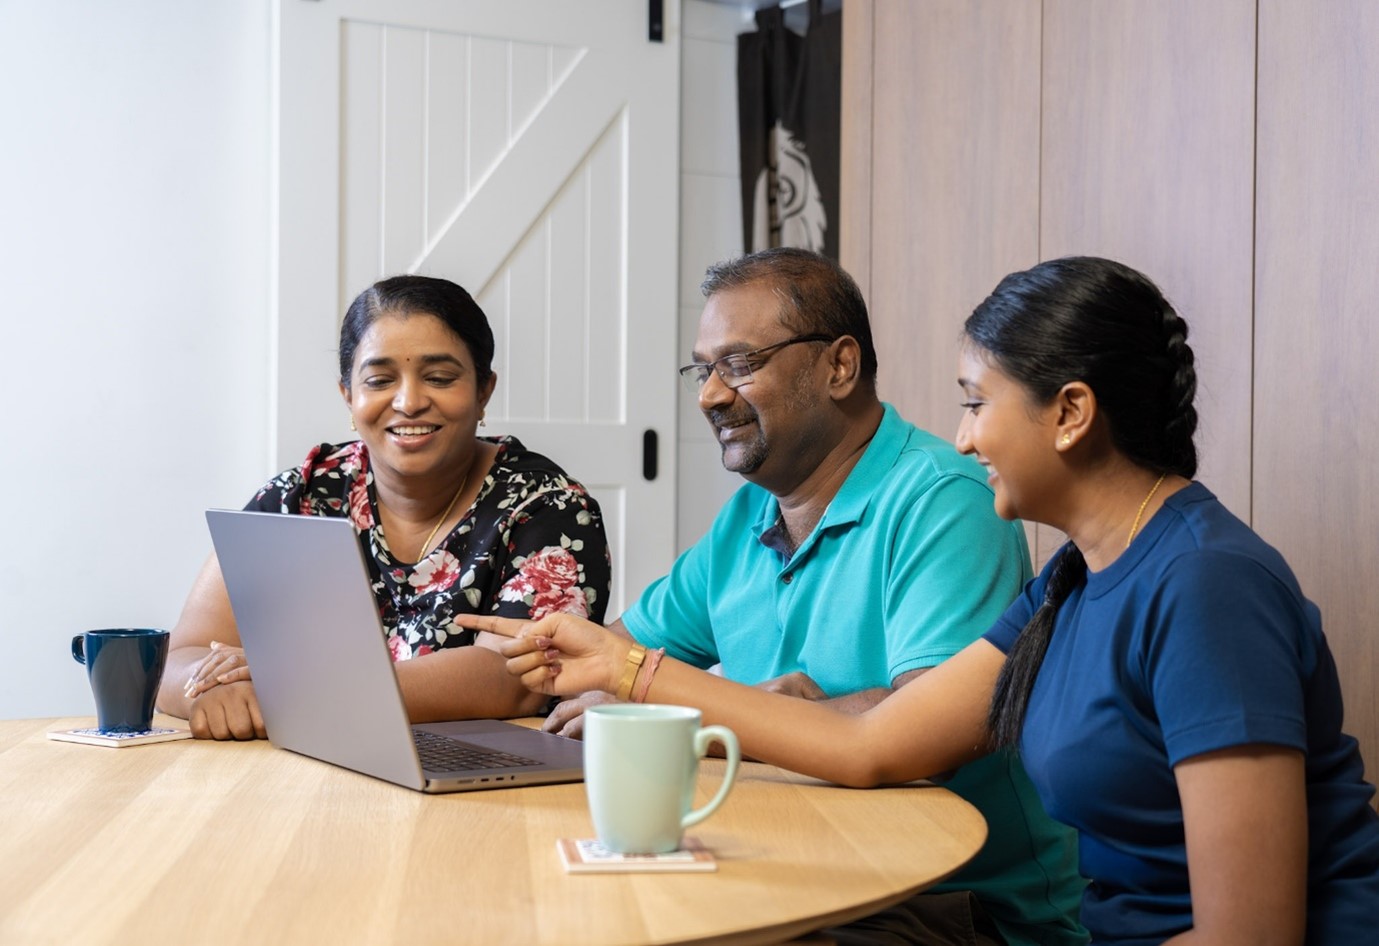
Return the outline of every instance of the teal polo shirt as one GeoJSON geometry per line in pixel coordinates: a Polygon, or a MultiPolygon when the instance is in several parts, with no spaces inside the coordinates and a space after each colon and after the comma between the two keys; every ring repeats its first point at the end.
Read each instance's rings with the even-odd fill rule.
{"type": "MultiPolygon", "coordinates": [[[[1032,574],[1022,524],[999,519],[983,468],[947,442],[906,422],[887,404],[874,437],[816,526],[789,558],[761,540],[779,518],[779,504],[771,493],[748,482],[727,502],[703,538],[679,557],[669,574],[653,583],[620,619],[636,640],[703,669],[721,663],[724,677],[751,685],[796,671],[804,672],[832,697],[887,685],[907,671],[932,667],[966,647],[993,626],[1032,574]]],[[[1076,850],[1071,832],[1048,819],[1017,760],[1002,752],[964,767],[947,785],[981,809],[991,829],[986,847],[966,869],[941,888],[973,890],[1012,944],[1086,942],[1074,920],[1083,885],[1076,873],[1076,850]]]]}
{"type": "Polygon", "coordinates": [[[877,432],[815,528],[788,559],[760,540],[779,518],[779,503],[768,491],[749,483],[739,489],[717,516],[708,533],[677,560],[669,574],[653,583],[621,619],[638,641],[702,668],[721,662],[726,677],[752,685],[795,670],[805,672],[832,696],[888,685],[903,672],[934,666],[972,642],[993,625],[1032,574],[1022,526],[998,519],[982,467],[942,440],[904,421],[888,404],[877,432]]]}

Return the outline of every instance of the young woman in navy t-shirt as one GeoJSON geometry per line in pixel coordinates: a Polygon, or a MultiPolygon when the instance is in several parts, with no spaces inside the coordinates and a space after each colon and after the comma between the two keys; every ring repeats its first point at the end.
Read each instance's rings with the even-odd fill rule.
{"type": "MultiPolygon", "coordinates": [[[[738,732],[744,751],[774,764],[853,786],[897,782],[946,772],[991,751],[1019,751],[1049,813],[1080,831],[1081,870],[1090,880],[1080,917],[1097,945],[1216,944],[1343,946],[1372,941],[1379,923],[1379,826],[1356,742],[1342,732],[1341,690],[1319,617],[1281,557],[1196,481],[1196,376],[1186,325],[1148,278],[1122,265],[1093,257],[1053,260],[1007,277],[966,321],[959,376],[966,408],[956,445],[986,466],[999,514],[1055,525],[1070,540],[986,636],[861,716],[847,716],[815,703],[741,687],[669,660],[645,659],[627,690],[649,701],[692,705],[738,732]]],[[[615,690],[640,657],[628,641],[566,614],[531,623],[475,618],[469,626],[519,636],[505,647],[510,670],[544,693],[615,690]]]]}

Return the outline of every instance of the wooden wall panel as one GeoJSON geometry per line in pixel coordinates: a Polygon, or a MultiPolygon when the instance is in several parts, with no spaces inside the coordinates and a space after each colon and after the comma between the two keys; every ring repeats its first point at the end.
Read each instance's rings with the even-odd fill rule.
{"type": "MultiPolygon", "coordinates": [[[[1250,438],[1255,0],[1136,0],[1112,3],[1095,0],[1047,0],[1044,6],[1043,133],[1040,256],[1095,255],[1118,259],[1154,278],[1188,323],[1199,372],[1199,476],[1238,516],[1250,520],[1250,438]]],[[[1042,559],[1062,537],[1040,527],[1039,555],[1042,559]]]]}
{"type": "MultiPolygon", "coordinates": [[[[881,352],[881,392],[917,422],[950,437],[958,415],[952,390],[953,343],[963,318],[1005,272],[1054,255],[1093,253],[1121,258],[1158,280],[1188,320],[1199,361],[1202,479],[1288,558],[1308,595],[1320,605],[1347,699],[1347,730],[1359,737],[1372,781],[1379,765],[1379,577],[1379,245],[1379,4],[1364,0],[1301,4],[1286,0],[1167,0],[992,2],[848,0],[844,7],[844,264],[864,278],[881,352]]],[[[1061,537],[1049,531],[1037,538],[1040,561],[1061,537]]]]}
{"type": "Polygon", "coordinates": [[[873,4],[871,110],[870,301],[880,362],[880,393],[912,421],[951,441],[960,416],[956,371],[957,341],[962,321],[1008,271],[1030,265],[1037,260],[1040,6],[1037,0],[920,0],[873,4]]]}
{"type": "Polygon", "coordinates": [[[854,278],[870,304],[871,229],[872,93],[874,0],[850,0],[843,5],[842,94],[840,125],[840,191],[839,262],[854,278]]]}
{"type": "Polygon", "coordinates": [[[1346,728],[1360,739],[1370,781],[1379,775],[1379,642],[1379,350],[1379,35],[1379,4],[1356,0],[1301,5],[1287,0],[1265,0],[1260,4],[1255,373],[1254,406],[1254,523],[1259,532],[1282,551],[1298,575],[1305,592],[1321,607],[1326,632],[1339,666],[1347,706],[1346,728]]]}

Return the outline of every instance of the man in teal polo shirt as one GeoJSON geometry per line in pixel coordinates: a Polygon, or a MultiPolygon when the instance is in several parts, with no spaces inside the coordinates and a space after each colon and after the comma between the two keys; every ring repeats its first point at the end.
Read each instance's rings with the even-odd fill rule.
{"type": "MultiPolygon", "coordinates": [[[[707,535],[681,556],[667,576],[654,582],[611,629],[698,667],[715,666],[728,678],[860,713],[975,640],[995,622],[1032,573],[1022,527],[997,518],[982,468],[950,444],[906,422],[875,393],[877,363],[864,301],[853,280],[830,260],[806,251],[776,248],[711,267],[702,286],[706,301],[692,358],[682,372],[721,446],[723,463],[748,481],[721,510],[707,535]]],[[[1046,816],[1017,758],[999,752],[963,768],[946,785],[980,808],[989,825],[988,842],[975,860],[949,882],[896,908],[828,933],[842,943],[1079,944],[1087,939],[1075,917],[1082,889],[1073,834],[1046,816]]],[[[584,706],[610,699],[606,694],[589,694],[556,707],[546,728],[575,736],[584,706]]]]}

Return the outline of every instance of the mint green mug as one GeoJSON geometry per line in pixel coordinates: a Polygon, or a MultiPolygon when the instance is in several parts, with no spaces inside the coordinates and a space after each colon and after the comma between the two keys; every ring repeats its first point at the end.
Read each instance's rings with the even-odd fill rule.
{"type": "Polygon", "coordinates": [[[584,772],[588,799],[597,839],[608,850],[629,854],[663,853],[679,849],[684,829],[703,821],[721,805],[735,780],[740,761],[740,749],[735,733],[723,726],[701,727],[702,714],[696,709],[678,706],[630,703],[598,705],[586,710],[584,729],[584,772]],[[711,800],[701,808],[692,809],[699,763],[715,740],[725,747],[727,765],[721,786],[711,800]]]}

